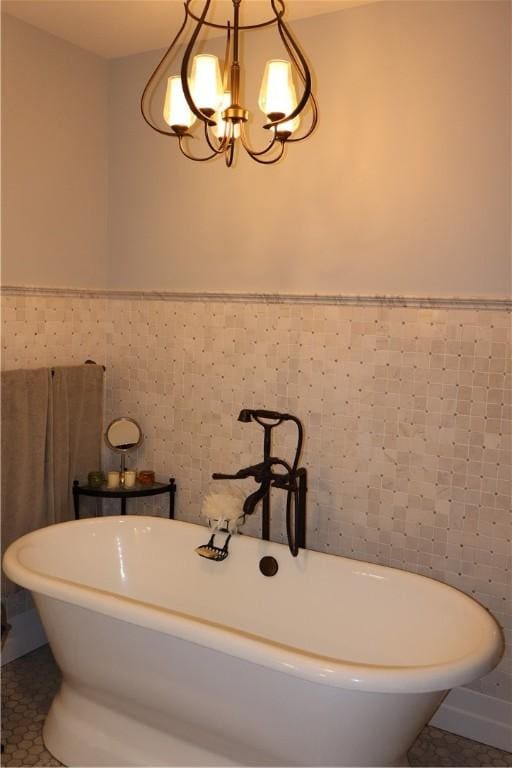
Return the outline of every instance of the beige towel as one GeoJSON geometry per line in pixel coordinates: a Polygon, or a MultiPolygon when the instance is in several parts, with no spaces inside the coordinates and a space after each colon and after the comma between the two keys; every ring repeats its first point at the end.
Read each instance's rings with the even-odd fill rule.
{"type": "MultiPolygon", "coordinates": [[[[12,541],[33,530],[58,522],[73,519],[72,484],[74,479],[85,481],[90,470],[100,469],[103,419],[103,393],[104,371],[100,365],[54,368],[53,378],[49,369],[3,371],[1,375],[2,428],[1,432],[2,464],[1,478],[2,522],[2,554],[12,541]]],[[[96,499],[81,499],[80,515],[94,514],[98,503],[96,499]]],[[[2,589],[4,595],[14,592],[16,588],[2,573],[2,589]]]]}
{"type": "MultiPolygon", "coordinates": [[[[1,490],[2,512],[2,554],[12,541],[29,532],[49,524],[46,494],[47,444],[47,425],[49,414],[50,371],[46,369],[6,371],[1,372],[2,427],[1,432],[2,462],[1,472],[2,486],[1,490]]],[[[2,573],[2,586],[4,594],[14,591],[14,586],[2,573]]]]}
{"type": "MultiPolygon", "coordinates": [[[[52,384],[50,446],[51,461],[49,489],[49,502],[50,522],[60,522],[74,518],[71,492],[73,480],[86,481],[88,472],[99,469],[101,465],[101,454],[103,415],[103,393],[104,371],[101,365],[88,365],[54,368],[52,384]]],[[[96,507],[96,500],[81,498],[80,516],[90,514],[96,507]]]]}

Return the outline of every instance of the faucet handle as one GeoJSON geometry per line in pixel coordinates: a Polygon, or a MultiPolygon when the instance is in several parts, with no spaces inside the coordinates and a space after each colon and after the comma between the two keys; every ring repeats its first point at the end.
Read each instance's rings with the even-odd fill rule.
{"type": "Polygon", "coordinates": [[[261,472],[264,466],[264,462],[260,464],[251,466],[241,469],[237,472],[233,474],[215,473],[212,474],[212,479],[216,480],[227,479],[233,480],[236,479],[245,479],[251,477],[256,477],[257,474],[261,472]]]}
{"type": "Polygon", "coordinates": [[[250,477],[254,475],[253,467],[247,467],[249,468],[239,470],[239,471],[233,474],[215,473],[212,474],[212,479],[217,480],[227,480],[242,479],[250,477]]]}

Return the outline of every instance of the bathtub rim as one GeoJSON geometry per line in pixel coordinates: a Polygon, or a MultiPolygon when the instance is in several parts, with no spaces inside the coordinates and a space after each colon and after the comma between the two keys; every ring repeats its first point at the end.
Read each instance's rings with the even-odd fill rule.
{"type": "MultiPolygon", "coordinates": [[[[423,693],[447,690],[467,683],[489,672],[500,660],[504,647],[502,632],[494,618],[486,608],[460,590],[437,580],[407,571],[340,556],[343,560],[401,574],[405,577],[433,582],[440,589],[457,593],[460,599],[480,608],[482,621],[488,625],[489,632],[484,641],[472,652],[454,661],[418,666],[377,665],[344,661],[306,651],[195,616],[95,587],[88,586],[60,577],[46,575],[21,563],[17,556],[44,531],[52,530],[52,525],[29,533],[12,543],[5,552],[3,560],[4,571],[11,580],[33,592],[110,617],[169,635],[287,674],[324,685],[352,690],[380,693],[423,693]]],[[[109,516],[68,521],[56,524],[60,527],[67,526],[125,523],[130,519],[125,516],[109,516]]],[[[157,520],[186,527],[204,528],[196,524],[147,516],[138,515],[134,518],[140,523],[153,523],[157,520]]],[[[263,542],[271,547],[283,548],[290,557],[286,546],[275,542],[263,542]]],[[[334,555],[307,550],[323,557],[339,557],[334,555]]]]}

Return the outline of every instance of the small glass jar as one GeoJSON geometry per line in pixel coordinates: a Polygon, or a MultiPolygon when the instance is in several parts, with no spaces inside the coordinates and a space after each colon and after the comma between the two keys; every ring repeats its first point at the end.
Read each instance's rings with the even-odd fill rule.
{"type": "Polygon", "coordinates": [[[154,471],[146,470],[140,470],[138,476],[138,480],[141,485],[149,486],[155,484],[155,475],[154,471]]]}
{"type": "Polygon", "coordinates": [[[92,471],[88,473],[88,485],[93,488],[98,488],[102,486],[105,481],[105,477],[104,473],[100,470],[95,470],[97,471],[92,471]]]}

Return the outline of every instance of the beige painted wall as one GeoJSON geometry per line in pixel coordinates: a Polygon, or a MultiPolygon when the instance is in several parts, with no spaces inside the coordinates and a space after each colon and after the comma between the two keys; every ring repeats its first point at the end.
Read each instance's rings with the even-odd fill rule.
{"type": "MultiPolygon", "coordinates": [[[[109,63],[6,15],[3,19],[3,169],[3,284],[184,290],[505,296],[510,293],[510,5],[506,2],[391,2],[385,1],[295,23],[295,30],[314,64],[321,115],[318,133],[304,144],[291,147],[287,160],[275,168],[260,168],[243,156],[231,172],[220,163],[194,165],[177,154],[175,141],[155,135],[140,119],[139,95],[158,54],[154,52],[109,63]]],[[[259,62],[278,52],[265,35],[257,40],[263,51],[246,50],[247,60],[259,62]]],[[[257,79],[249,84],[248,102],[256,101],[257,79]]]]}
{"type": "Polygon", "coordinates": [[[314,64],[321,115],[319,131],[306,143],[292,147],[285,164],[263,169],[242,156],[236,169],[229,171],[221,164],[193,164],[179,156],[174,140],[158,136],[143,124],[138,109],[139,95],[158,54],[154,53],[113,61],[110,72],[110,253],[108,283],[110,287],[179,290],[316,292],[333,293],[507,296],[510,291],[510,5],[506,2],[381,2],[295,23],[295,30],[314,64]]]}
{"type": "Polygon", "coordinates": [[[93,55],[7,15],[2,15],[2,280],[4,284],[70,287],[101,287],[105,285],[107,258],[107,62],[93,55]]]}

